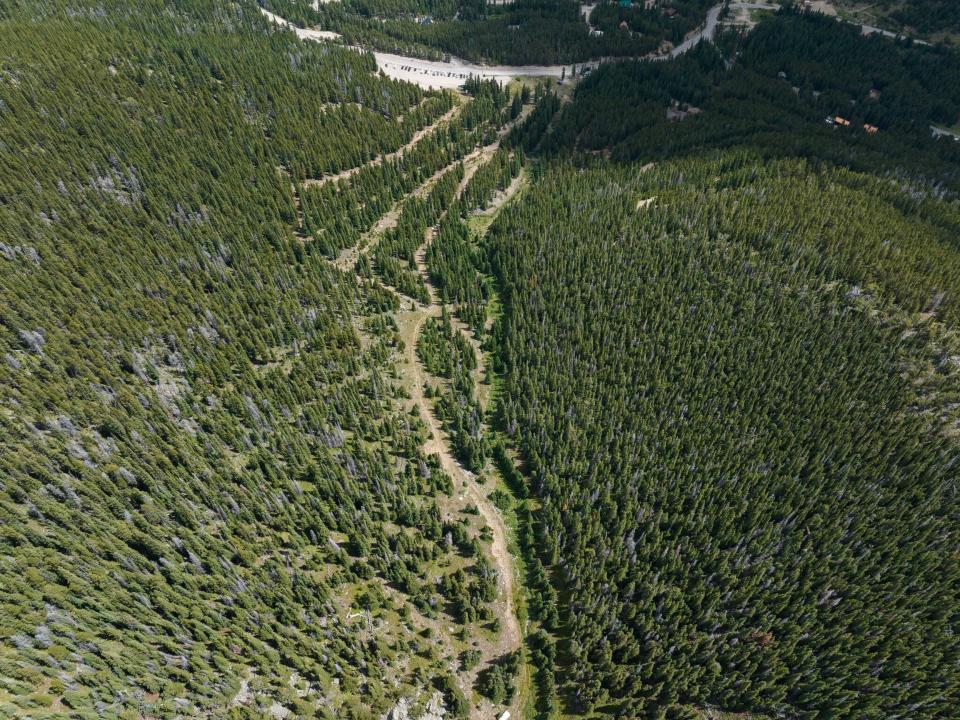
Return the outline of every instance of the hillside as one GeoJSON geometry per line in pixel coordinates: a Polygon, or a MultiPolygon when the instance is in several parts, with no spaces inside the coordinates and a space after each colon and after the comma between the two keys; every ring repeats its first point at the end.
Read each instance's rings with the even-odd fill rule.
{"type": "Polygon", "coordinates": [[[941,276],[935,255],[956,264],[957,203],[904,211],[894,185],[844,171],[819,170],[798,160],[763,163],[755,153],[734,152],[640,168],[597,163],[579,169],[562,162],[544,169],[537,185],[493,223],[489,251],[507,309],[497,335],[504,380],[501,426],[527,463],[530,490],[536,500],[532,601],[549,633],[538,641],[553,649],[558,706],[569,712],[654,717],[691,705],[790,717],[937,718],[950,716],[960,692],[952,667],[957,657],[956,481],[960,344],[947,298],[956,297],[957,271],[941,276]],[[882,257],[895,258],[896,270],[917,267],[917,274],[881,271],[882,257]]]}
{"type": "Polygon", "coordinates": [[[13,0],[0,6],[0,718],[457,720],[595,718],[773,718],[946,720],[960,707],[960,531],[956,486],[960,454],[960,143],[932,131],[960,120],[960,56],[949,48],[895,42],[813,14],[765,12],[751,32],[727,31],[671,60],[634,59],[689,35],[710,3],[701,0],[583,9],[577,3],[522,0],[510,5],[426,0],[13,0]],[[563,83],[508,68],[509,86],[471,76],[456,92],[426,90],[379,73],[377,56],[347,42],[430,57],[452,52],[476,60],[565,63],[599,53],[612,58],[595,68],[563,66],[563,83]],[[344,35],[302,38],[263,12],[344,35]]]}
{"type": "Polygon", "coordinates": [[[880,0],[876,2],[862,2],[858,0],[833,0],[833,10],[842,16],[900,33],[932,41],[944,41],[955,44],[960,35],[960,6],[950,0],[880,0]]]}
{"type": "MultiPolygon", "coordinates": [[[[376,75],[369,55],[297,40],[272,30],[253,4],[190,0],[176,3],[115,1],[95,4],[19,3],[0,11],[0,474],[0,604],[0,715],[7,717],[260,717],[267,711],[299,717],[379,717],[399,702],[415,717],[427,707],[466,717],[475,676],[511,646],[496,617],[511,595],[490,548],[504,536],[458,496],[465,482],[430,429],[428,405],[411,404],[398,294],[379,278],[388,271],[423,285],[404,257],[378,256],[377,276],[359,276],[332,263],[340,250],[387,232],[415,201],[407,196],[432,190],[435,214],[452,202],[468,154],[480,165],[490,156],[479,150],[509,117],[505,95],[477,89],[476,97],[429,93],[376,75]]],[[[414,226],[405,242],[423,243],[426,226],[414,226]]]]}
{"type": "Polygon", "coordinates": [[[856,28],[815,13],[784,12],[767,18],[745,37],[733,31],[719,35],[716,45],[702,45],[678,60],[664,63],[632,62],[610,63],[576,86],[576,102],[567,106],[546,149],[553,151],[606,151],[616,160],[644,161],[739,146],[760,150],[767,157],[802,157],[908,181],[960,190],[960,145],[945,136],[942,143],[932,136],[931,126],[949,127],[960,121],[960,54],[952,50],[897,43],[879,36],[863,37],[856,28]],[[844,127],[835,123],[836,116],[850,123],[844,127]]]}
{"type": "Polygon", "coordinates": [[[495,330],[495,367],[504,379],[496,423],[525,469],[526,565],[534,627],[527,640],[537,667],[538,716],[949,718],[960,697],[956,681],[956,465],[960,456],[960,344],[955,303],[960,259],[956,144],[929,129],[958,115],[955,52],[862,36],[828,18],[785,12],[766,18],[750,34],[727,33],[672,63],[610,62],[578,83],[571,102],[553,105],[548,123],[520,140],[526,150],[541,155],[530,190],[492,223],[485,245],[504,313],[495,330]]]}

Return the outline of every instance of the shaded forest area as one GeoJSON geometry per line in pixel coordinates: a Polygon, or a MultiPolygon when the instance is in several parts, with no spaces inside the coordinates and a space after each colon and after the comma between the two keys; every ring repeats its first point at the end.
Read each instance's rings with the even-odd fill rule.
{"type": "Polygon", "coordinates": [[[950,0],[911,0],[903,3],[891,11],[890,17],[893,21],[925,33],[960,32],[960,5],[950,0]]]}
{"type": "Polygon", "coordinates": [[[931,139],[930,124],[955,124],[960,117],[960,54],[952,50],[895,43],[879,36],[863,37],[854,29],[818,14],[782,12],[763,21],[743,38],[731,33],[719,37],[717,48],[704,44],[679,60],[662,63],[627,62],[607,64],[577,85],[576,101],[566,108],[552,135],[552,149],[609,150],[615,160],[647,160],[675,156],[707,148],[754,147],[769,156],[800,156],[871,172],[897,174],[960,189],[960,146],[946,138],[938,142],[931,139]],[[850,121],[850,127],[828,126],[824,118],[838,115],[850,121]],[[875,135],[865,131],[864,123],[879,128],[875,135]]]}
{"type": "Polygon", "coordinates": [[[855,18],[863,18],[873,25],[911,36],[918,36],[929,39],[935,39],[960,32],[960,6],[952,0],[879,0],[867,3],[850,0],[836,0],[835,5],[840,12],[848,12],[855,18]]]}

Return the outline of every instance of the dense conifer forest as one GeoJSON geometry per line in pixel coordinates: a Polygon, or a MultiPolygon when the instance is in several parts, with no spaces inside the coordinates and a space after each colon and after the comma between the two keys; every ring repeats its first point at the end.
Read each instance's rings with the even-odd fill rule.
{"type": "Polygon", "coordinates": [[[261,8],[370,47],[510,62],[570,62],[593,54],[639,56],[696,28],[711,2],[680,0],[653,8],[600,4],[588,19],[605,33],[591,37],[578,3],[523,0],[503,6],[463,0],[237,0],[13,0],[0,6],[0,718],[454,718],[703,717],[946,720],[960,707],[960,519],[956,489],[960,459],[960,144],[930,132],[960,121],[960,56],[948,48],[865,36],[835,20],[787,9],[668,62],[613,61],[565,83],[467,81],[459,92],[437,92],[387,78],[370,54],[333,43],[305,42],[267,22],[261,8]]]}
{"type": "Polygon", "coordinates": [[[879,25],[892,31],[912,36],[918,35],[927,39],[951,38],[954,43],[960,30],[960,5],[950,0],[880,0],[870,3],[862,3],[855,0],[839,0],[836,4],[839,11],[846,13],[852,12],[853,16],[857,18],[863,17],[875,25],[879,25]]]}
{"type": "MultiPolygon", "coordinates": [[[[797,159],[764,164],[758,154],[738,152],[668,163],[647,171],[600,164],[582,170],[562,163],[546,170],[529,195],[501,215],[490,232],[491,257],[508,309],[498,335],[505,379],[502,425],[529,464],[529,484],[539,500],[535,546],[564,602],[555,636],[562,695],[573,709],[654,716],[679,703],[799,717],[948,717],[958,698],[956,622],[956,439],[956,347],[949,312],[934,312],[941,298],[955,294],[932,262],[916,276],[882,276],[866,241],[883,253],[946,251],[955,261],[957,250],[932,227],[910,231],[923,215],[899,210],[877,181],[841,171],[819,171],[797,159]],[[908,311],[888,309],[889,301],[913,295],[908,311]],[[936,408],[918,409],[917,391],[937,399],[936,408]]],[[[945,211],[955,239],[958,218],[955,204],[945,211]]]]}
{"type": "Polygon", "coordinates": [[[958,707],[956,517],[960,377],[956,307],[960,231],[956,143],[931,139],[929,125],[958,119],[956,53],[861,36],[819,16],[780,13],[744,37],[729,34],[673,63],[611,63],[578,84],[573,102],[550,110],[546,130],[517,134],[517,143],[555,158],[538,162],[530,191],[496,218],[484,244],[505,313],[494,328],[496,367],[504,382],[495,422],[524,462],[528,585],[537,629],[528,636],[528,651],[542,666],[536,677],[540,717],[556,713],[656,717],[698,716],[706,707],[773,717],[946,718],[958,707]],[[843,113],[850,127],[823,122],[843,113]]]}
{"type": "Polygon", "coordinates": [[[306,44],[269,27],[254,4],[196,0],[136,3],[116,0],[101,3],[17,2],[0,8],[0,605],[0,717],[262,717],[274,704],[297,717],[378,718],[406,697],[412,713],[429,705],[435,688],[451,716],[466,715],[470,681],[454,675],[460,656],[498,634],[479,626],[492,620],[493,579],[483,522],[454,501],[450,476],[421,448],[427,431],[421,418],[410,414],[395,364],[403,343],[391,316],[401,301],[384,283],[336,269],[328,258],[353,244],[396,204],[400,220],[373,258],[378,275],[410,296],[423,292],[419,276],[409,288],[397,276],[419,234],[450,201],[464,171],[457,163],[510,116],[509,98],[497,88],[459,99],[379,77],[371,56],[328,45],[306,44]],[[439,176],[420,198],[413,191],[439,176]]]}
{"type": "Polygon", "coordinates": [[[931,125],[954,125],[960,118],[960,52],[894,42],[878,36],[863,38],[856,29],[819,15],[784,12],[765,21],[743,38],[730,31],[718,38],[717,46],[703,44],[679,60],[667,63],[629,62],[610,64],[577,85],[577,101],[567,106],[552,138],[553,148],[563,151],[573,146],[586,151],[609,150],[615,160],[648,160],[712,148],[748,145],[770,156],[801,156],[876,173],[924,178],[956,190],[960,187],[960,145],[946,138],[939,142],[931,138],[931,125]],[[847,126],[826,123],[839,115],[851,125],[847,126]],[[632,108],[630,113],[619,111],[626,103],[632,108]]]}
{"type": "Polygon", "coordinates": [[[947,0],[912,0],[892,9],[890,19],[906,28],[915,29],[923,33],[937,33],[948,32],[957,33],[960,29],[960,6],[947,0]]]}

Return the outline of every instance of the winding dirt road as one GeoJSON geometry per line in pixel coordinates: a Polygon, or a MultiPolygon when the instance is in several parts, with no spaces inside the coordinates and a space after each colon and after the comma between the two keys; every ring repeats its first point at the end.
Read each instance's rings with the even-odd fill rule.
{"type": "Polygon", "coordinates": [[[320,185],[350,178],[364,168],[377,166],[394,159],[401,158],[415,146],[422,138],[442,125],[448,123],[464,106],[458,102],[448,111],[431,123],[416,131],[408,142],[396,150],[391,152],[379,155],[364,164],[350,168],[337,173],[325,175],[321,178],[307,179],[302,183],[305,187],[320,185]]]}
{"type": "MultiPolygon", "coordinates": [[[[501,514],[487,497],[490,487],[481,485],[474,474],[462,466],[453,454],[448,440],[434,414],[429,399],[423,394],[428,375],[416,354],[416,342],[424,322],[429,318],[441,317],[443,305],[430,279],[425,260],[426,250],[434,234],[433,227],[427,231],[425,241],[416,254],[418,271],[426,284],[430,297],[429,304],[423,305],[404,299],[402,308],[395,317],[404,346],[403,372],[410,380],[410,395],[429,431],[429,436],[422,449],[425,453],[437,455],[443,469],[453,481],[455,495],[462,501],[476,506],[484,522],[491,530],[490,556],[498,575],[498,594],[493,604],[494,616],[500,620],[500,633],[494,642],[483,644],[479,669],[507,653],[521,648],[522,636],[514,604],[515,584],[515,568],[508,544],[508,530],[501,514]]],[[[504,710],[484,701],[479,708],[471,705],[471,718],[493,717],[504,710]]],[[[470,696],[475,672],[460,678],[465,695],[470,696]]],[[[522,699],[518,693],[509,709],[513,717],[518,717],[522,699]]],[[[463,324],[453,316],[455,328],[465,331],[463,324]]],[[[475,169],[487,154],[483,152],[472,165],[475,169]]],[[[478,354],[478,361],[482,368],[483,356],[478,354]]],[[[465,186],[466,176],[460,190],[465,186]]]]}
{"type": "MultiPolygon", "coordinates": [[[[424,394],[425,383],[431,378],[416,355],[416,341],[427,318],[441,317],[444,304],[430,279],[426,259],[426,252],[437,228],[431,227],[425,232],[424,241],[415,253],[416,267],[428,290],[429,303],[423,304],[402,295],[401,309],[393,315],[404,347],[400,369],[412,402],[430,432],[422,448],[424,453],[436,455],[442,468],[452,480],[456,502],[459,507],[468,504],[475,505],[484,524],[490,528],[489,558],[497,572],[498,593],[492,604],[493,613],[500,623],[499,633],[495,637],[479,636],[480,661],[472,671],[456,673],[457,681],[466,696],[471,697],[478,672],[500,657],[521,647],[522,633],[516,611],[514,598],[519,579],[509,548],[508,529],[503,517],[487,496],[493,489],[491,484],[484,485],[455,458],[446,435],[434,414],[430,400],[424,394]]],[[[368,254],[375,248],[380,233],[395,224],[402,206],[402,199],[385,214],[356,247],[346,249],[334,263],[341,270],[350,272],[360,254],[368,254]]],[[[528,105],[517,119],[501,128],[493,142],[475,150],[462,159],[466,171],[455,193],[459,197],[478,168],[490,160],[513,123],[522,121],[533,108],[528,105]]],[[[525,699],[523,695],[524,682],[520,680],[520,691],[509,706],[495,706],[484,698],[478,705],[471,703],[470,718],[476,720],[496,717],[508,709],[513,717],[518,718],[525,699]]],[[[451,313],[452,325],[468,337],[479,359],[475,377],[478,383],[484,372],[484,359],[477,340],[466,325],[451,313]]],[[[453,162],[422,183],[412,194],[424,194],[435,180],[455,166],[453,162]]],[[[496,199],[499,208],[521,185],[515,182],[496,199]]]]}

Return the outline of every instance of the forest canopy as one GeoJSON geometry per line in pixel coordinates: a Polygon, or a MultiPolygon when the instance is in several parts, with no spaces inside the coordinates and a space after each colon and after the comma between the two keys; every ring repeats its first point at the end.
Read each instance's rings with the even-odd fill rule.
{"type": "Polygon", "coordinates": [[[672,61],[626,60],[679,41],[701,23],[707,0],[584,7],[569,0],[521,0],[507,5],[461,0],[41,0],[13,0],[0,6],[0,716],[36,718],[402,718],[563,717],[945,720],[960,708],[960,532],[956,485],[960,463],[960,144],[931,132],[960,120],[960,60],[952,49],[872,36],[808,12],[766,13],[751,32],[729,31],[672,61]],[[469,80],[456,92],[428,91],[378,73],[375,56],[335,42],[306,42],[264,18],[263,9],[369,47],[506,62],[565,62],[564,82],[469,80]],[[610,61],[589,73],[571,66],[598,53],[610,61]]]}
{"type": "Polygon", "coordinates": [[[554,149],[610,150],[615,159],[646,160],[714,148],[744,145],[775,156],[802,156],[871,172],[913,175],[960,190],[960,146],[946,138],[939,142],[931,136],[931,124],[955,125],[960,119],[960,52],[894,42],[878,36],[862,37],[855,29],[818,14],[782,12],[766,19],[744,38],[732,33],[720,37],[716,47],[704,43],[678,60],[663,63],[629,62],[606,64],[578,85],[575,102],[566,107],[550,143],[554,149]],[[824,121],[840,116],[851,124],[842,128],[824,121]]]}
{"type": "Polygon", "coordinates": [[[347,42],[404,54],[438,58],[453,55],[471,60],[499,64],[549,64],[578,62],[604,57],[639,57],[655,51],[665,42],[676,45],[703,23],[708,9],[716,0],[679,0],[646,8],[643,3],[632,3],[628,8],[607,0],[588,12],[577,0],[514,0],[510,2],[485,2],[481,0],[401,0],[347,0],[316,5],[306,0],[260,0],[266,8],[305,26],[315,25],[341,33],[347,42]]]}
{"type": "Polygon", "coordinates": [[[453,506],[451,477],[422,448],[426,430],[397,380],[397,292],[338,268],[328,259],[442,169],[453,168],[506,117],[504,94],[482,102],[424,90],[378,75],[372,56],[329,44],[305,43],[267,23],[255,3],[214,0],[17,2],[0,9],[0,717],[263,717],[276,704],[292,717],[376,717],[408,697],[419,712],[436,692],[452,718],[464,715],[466,700],[448,668],[492,620],[490,567],[480,521],[453,506]],[[333,201],[312,203],[329,185],[333,201]]]}
{"type": "Polygon", "coordinates": [[[960,697],[954,665],[957,657],[956,470],[960,449],[944,432],[957,424],[958,369],[940,340],[955,326],[955,311],[942,306],[944,321],[909,321],[957,294],[956,203],[934,205],[952,229],[946,233],[901,206],[895,185],[846,171],[818,169],[798,159],[766,162],[756,153],[735,151],[642,167],[634,165],[550,163],[523,201],[508,208],[491,227],[489,254],[507,309],[496,337],[505,380],[502,425],[527,462],[530,489],[542,505],[534,517],[537,553],[562,601],[555,635],[558,694],[570,712],[657,717],[685,706],[794,717],[946,718],[960,697]],[[887,276],[878,273],[882,256],[896,258],[887,276]],[[953,267],[942,272],[930,252],[953,267]]]}

